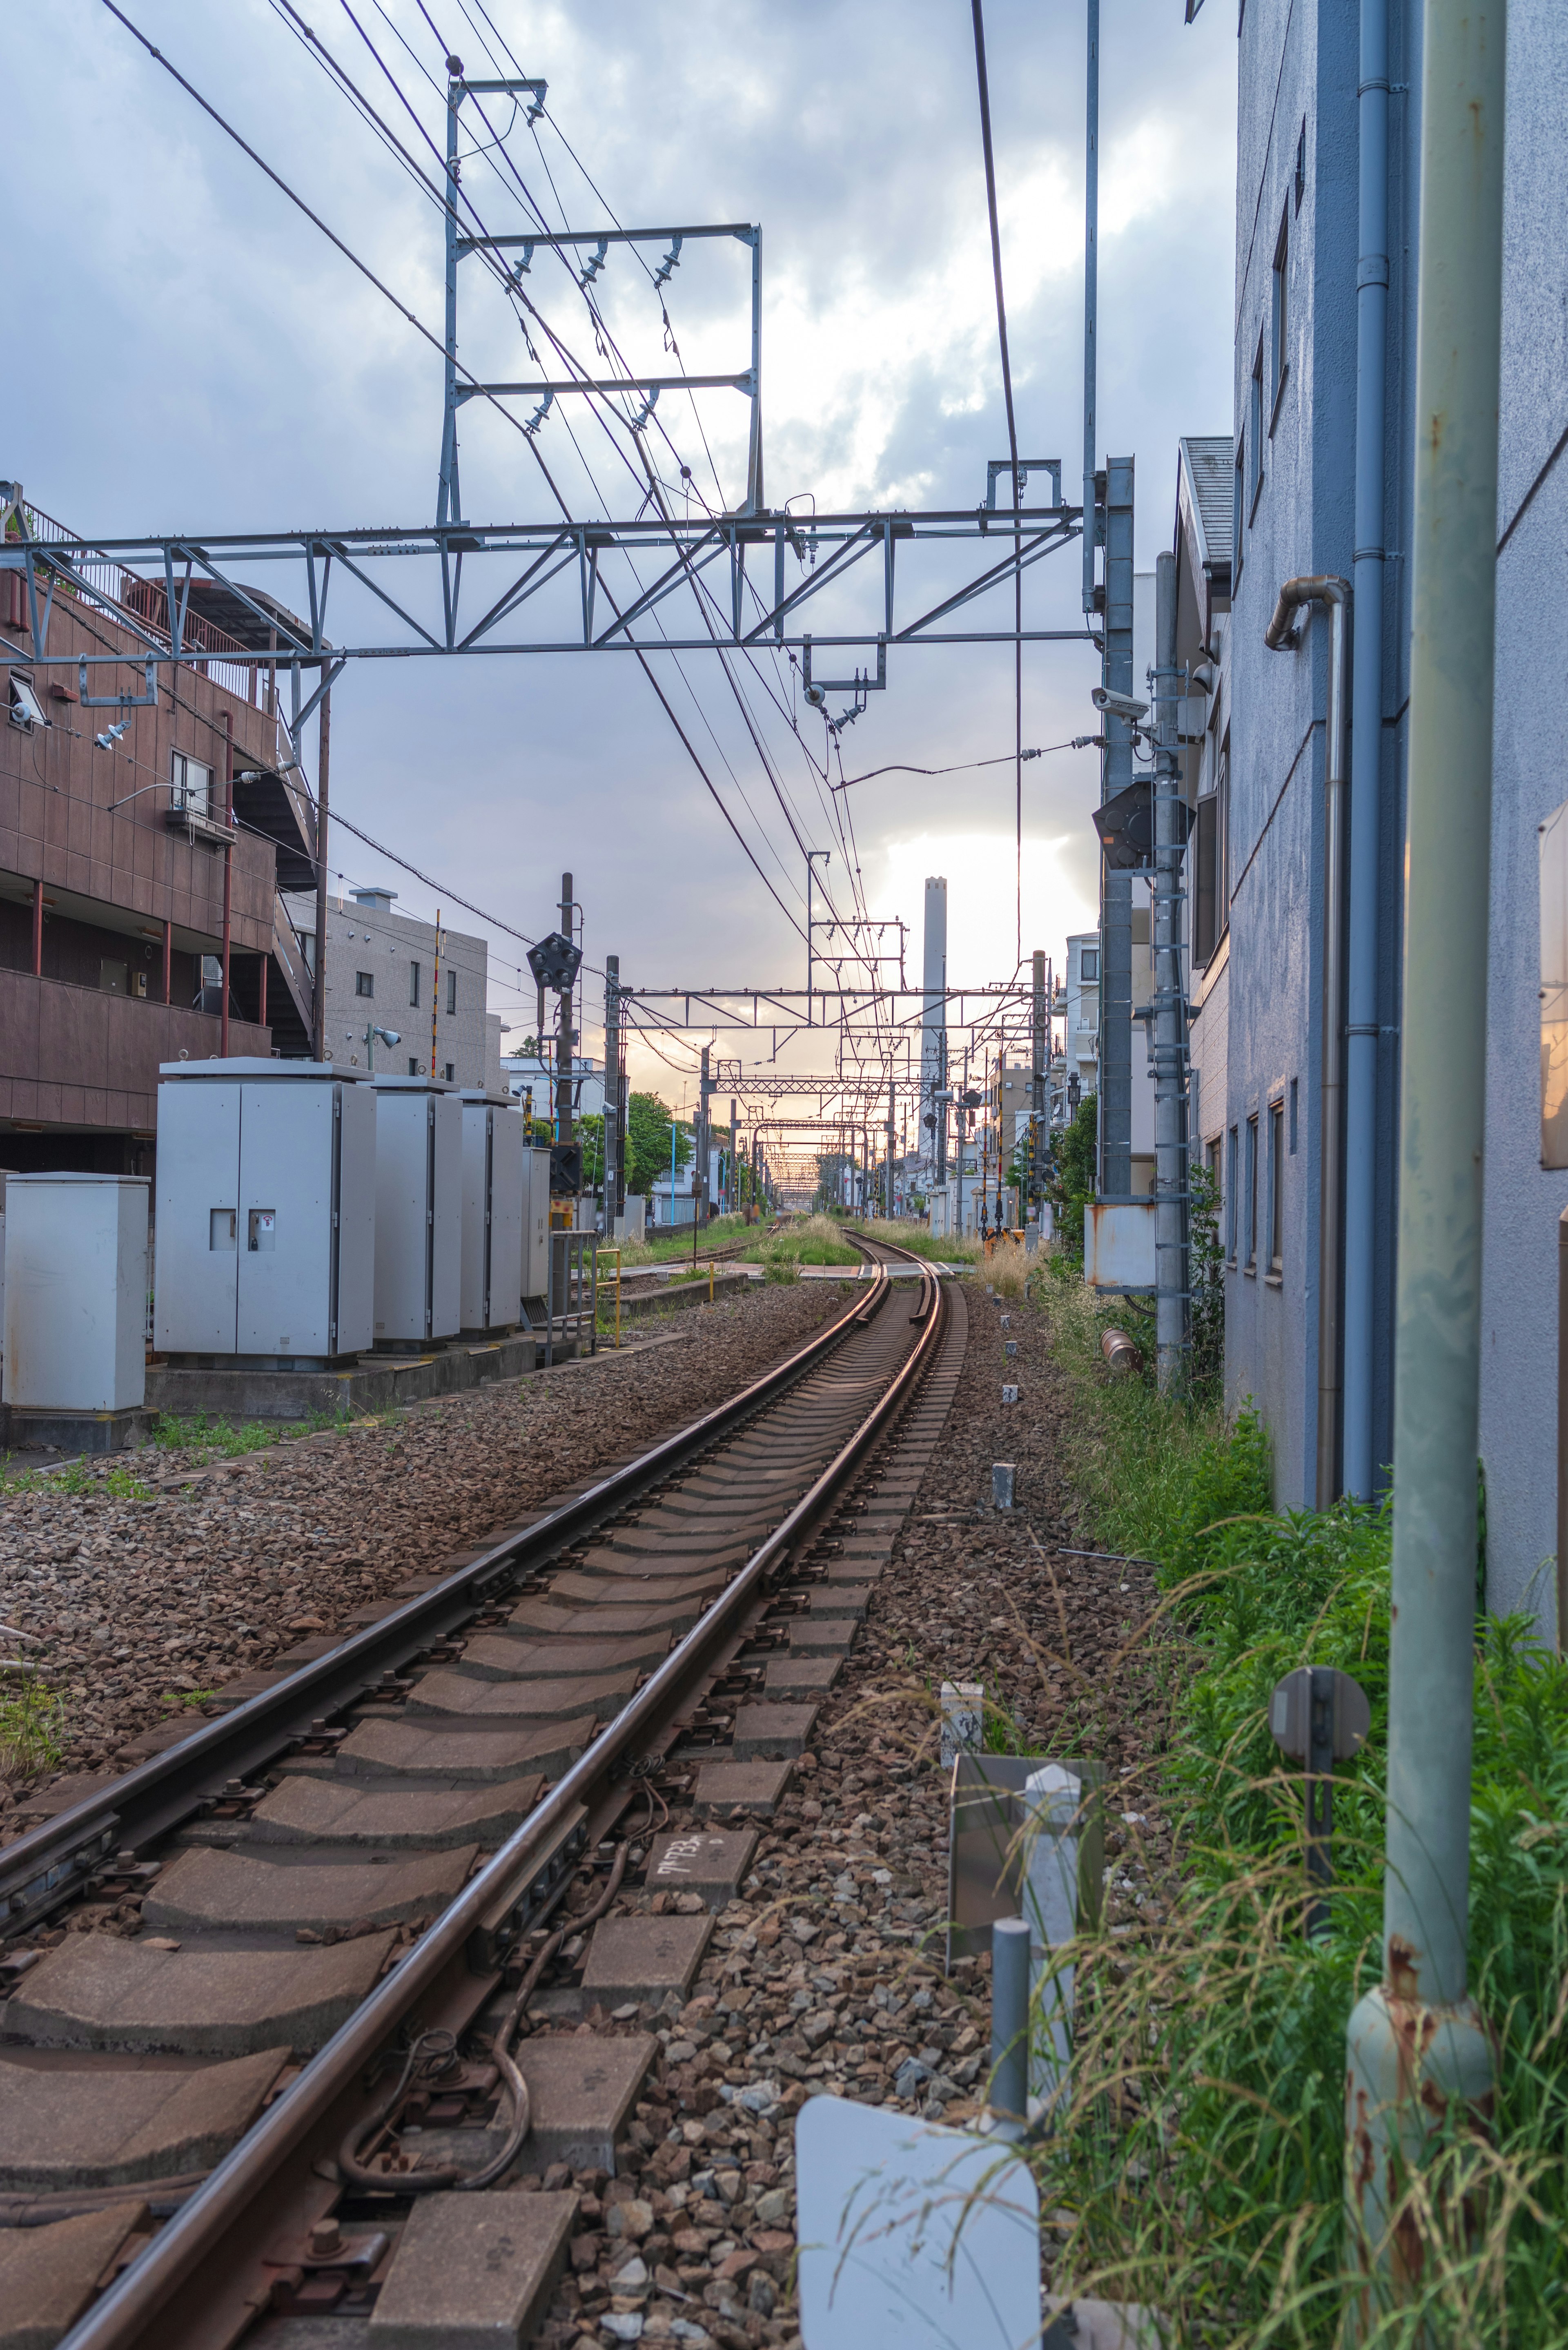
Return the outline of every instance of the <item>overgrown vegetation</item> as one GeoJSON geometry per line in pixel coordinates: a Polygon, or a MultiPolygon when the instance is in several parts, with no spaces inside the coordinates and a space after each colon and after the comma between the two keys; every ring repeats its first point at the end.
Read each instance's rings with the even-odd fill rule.
{"type": "Polygon", "coordinates": [[[1097,1135],[1097,1095],[1085,1095],[1070,1122],[1052,1131],[1044,1184],[1044,1197],[1054,1211],[1057,1241],[1064,1254],[1075,1266],[1083,1265],[1085,1211],[1096,1193],[1097,1135]]]}
{"type": "MultiPolygon", "coordinates": [[[[1145,1381],[1110,1379],[1097,1356],[1102,1311],[1080,1288],[1047,1284],[1043,1300],[1080,1405],[1075,1471],[1098,1539],[1108,1551],[1155,1560],[1164,1614],[1150,1638],[1169,1689],[1169,1742],[1155,1785],[1121,1783],[1117,1808],[1158,1800],[1176,1821],[1178,1883],[1158,1887],[1147,1925],[1080,1945],[1072,2108],[1038,2156],[1043,2203],[1056,2215],[1058,2289],[1147,2303],[1166,2314],[1172,2341],[1259,2350],[1348,2345],[1360,2274],[1343,2224],[1345,2030],[1354,2003],[1379,1974],[1391,1533],[1387,1513],[1347,1505],[1324,1514],[1272,1510],[1265,1434],[1249,1414],[1227,1427],[1216,1406],[1159,1399],[1145,1381]],[[1351,1671],[1372,1700],[1372,1736],[1336,1785],[1331,1931],[1306,1939],[1302,1778],[1282,1763],[1267,1731],[1266,1699],[1282,1673],[1308,1661],[1351,1671]]],[[[1410,2195],[1407,2243],[1419,2248],[1419,2285],[1413,2303],[1363,2327],[1360,2343],[1561,2349],[1568,2343],[1568,2287],[1561,2251],[1568,2204],[1568,1670],[1517,1618],[1478,1627],[1469,1932],[1471,1988],[1499,2036],[1498,2094],[1490,2142],[1454,2117],[1410,2195]]]]}
{"type": "Polygon", "coordinates": [[[745,1252],[746,1260],[768,1266],[777,1264],[858,1265],[864,1262],[861,1252],[845,1238],[841,1224],[827,1214],[815,1214],[788,1222],[781,1230],[765,1234],[745,1252]]]}

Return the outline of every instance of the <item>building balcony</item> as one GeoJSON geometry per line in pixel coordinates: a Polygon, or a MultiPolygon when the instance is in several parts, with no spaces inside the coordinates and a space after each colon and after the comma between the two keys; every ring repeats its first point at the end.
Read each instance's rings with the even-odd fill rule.
{"type": "MultiPolygon", "coordinates": [[[[221,1024],[217,1014],[178,1004],[165,1004],[14,970],[0,969],[0,1126],[151,1134],[155,1130],[159,1064],[182,1056],[203,1061],[218,1055],[221,1024]]],[[[270,1028],[230,1018],[230,1055],[270,1057],[272,1046],[270,1028]]]]}

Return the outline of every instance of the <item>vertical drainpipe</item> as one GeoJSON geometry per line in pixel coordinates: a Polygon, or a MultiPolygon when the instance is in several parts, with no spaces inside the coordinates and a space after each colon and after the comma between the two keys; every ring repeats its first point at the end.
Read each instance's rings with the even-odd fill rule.
{"type": "Polygon", "coordinates": [[[1379,862],[1381,800],[1385,522],[1386,339],[1389,269],[1387,246],[1388,0],[1361,0],[1360,16],[1356,410],[1354,501],[1354,608],[1346,1036],[1342,1485],[1345,1494],[1370,1501],[1376,1474],[1372,1403],[1376,1265],[1376,1171],[1378,1029],[1379,862]]]}
{"type": "MultiPolygon", "coordinates": [[[[1492,2043],[1467,1986],[1494,660],[1506,10],[1504,0],[1425,0],[1396,1344],[1392,1615],[1382,1983],[1356,2006],[1347,2040],[1345,2175],[1352,2254],[1367,2275],[1365,2335],[1381,2305],[1422,2290],[1422,2234],[1390,2205],[1401,2176],[1450,2121],[1485,2117],[1493,2081],[1492,2043]]],[[[1465,2224],[1461,2211],[1438,2209],[1429,2223],[1448,2235],[1465,2224]]]]}
{"type": "Polygon", "coordinates": [[[1303,635],[1293,616],[1301,608],[1322,602],[1329,610],[1330,629],[1324,775],[1324,926],[1319,1191],[1320,1194],[1315,1507],[1327,1508],[1337,1496],[1340,1379],[1341,1175],[1343,1120],[1343,1043],[1345,1022],[1345,793],[1346,717],[1346,630],[1349,583],[1334,575],[1297,577],[1282,584],[1264,642],[1272,650],[1293,650],[1303,635]]]}

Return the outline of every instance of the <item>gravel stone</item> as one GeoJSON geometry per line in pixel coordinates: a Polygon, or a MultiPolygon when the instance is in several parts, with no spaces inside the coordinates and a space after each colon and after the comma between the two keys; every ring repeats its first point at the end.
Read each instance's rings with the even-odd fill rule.
{"type": "MultiPolygon", "coordinates": [[[[65,1703],[63,1771],[108,1771],[126,1741],[163,1721],[199,1721],[208,1697],[239,1676],[270,1669],[304,1635],[351,1632],[356,1614],[605,1469],[607,1429],[626,1458],[716,1404],[799,1345],[843,1308],[836,1284],[763,1287],[670,1319],[670,1335],[551,1373],[537,1374],[213,1463],[198,1451],[151,1451],[87,1466],[87,1492],[38,1487],[0,1497],[0,1617],[32,1638],[26,1652],[65,1703]],[[111,1497],[105,1480],[128,1473],[151,1491],[150,1501],[111,1497]]],[[[0,1843],[15,1840],[32,1783],[0,1788],[0,1843]]]]}

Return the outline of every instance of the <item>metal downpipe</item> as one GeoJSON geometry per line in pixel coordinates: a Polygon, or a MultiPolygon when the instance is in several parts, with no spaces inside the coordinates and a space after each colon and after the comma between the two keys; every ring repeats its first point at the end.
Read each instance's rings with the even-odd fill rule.
{"type": "Polygon", "coordinates": [[[1320,1102],[1317,1400],[1314,1499],[1317,1508],[1327,1508],[1338,1493],[1342,1221],[1343,1042],[1345,1024],[1345,839],[1346,675],[1346,619],[1351,593],[1349,583],[1335,575],[1308,575],[1284,582],[1264,639],[1271,650],[1293,650],[1302,639],[1296,612],[1317,602],[1328,608],[1330,627],[1324,779],[1324,934],[1320,1102]]]}
{"type": "Polygon", "coordinates": [[[1351,751],[1345,1098],[1342,1490],[1358,1499],[1372,1500],[1376,1480],[1373,1383],[1376,1257],[1376,1192],[1378,1071],[1379,886],[1383,694],[1386,328],[1388,289],[1388,0],[1360,0],[1359,195],[1351,751]]]}

